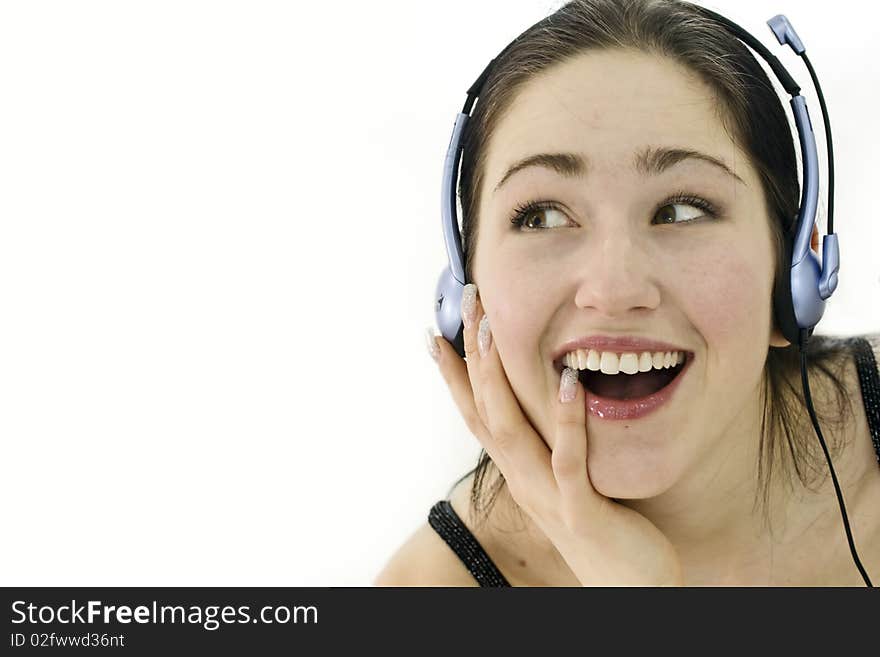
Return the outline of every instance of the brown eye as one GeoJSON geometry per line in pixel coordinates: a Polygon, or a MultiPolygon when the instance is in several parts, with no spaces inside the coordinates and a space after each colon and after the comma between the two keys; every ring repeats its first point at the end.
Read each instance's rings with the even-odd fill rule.
{"type": "Polygon", "coordinates": [[[660,223],[669,224],[679,223],[681,221],[689,221],[703,215],[700,212],[693,216],[681,215],[675,211],[675,207],[689,207],[684,204],[668,204],[659,209],[657,216],[660,218],[660,223]]]}
{"type": "Polygon", "coordinates": [[[517,209],[515,216],[511,219],[511,223],[519,230],[523,232],[534,232],[550,228],[564,226],[567,222],[566,216],[562,212],[551,206],[543,203],[537,204],[529,204],[523,208],[517,209]]]}
{"type": "Polygon", "coordinates": [[[660,219],[657,223],[666,224],[688,223],[706,216],[713,217],[717,215],[709,204],[701,199],[695,197],[674,199],[671,203],[668,201],[663,205],[657,209],[655,217],[660,219]],[[691,212],[683,211],[676,211],[676,208],[690,208],[691,212]]]}
{"type": "Polygon", "coordinates": [[[531,213],[524,218],[523,225],[532,229],[541,228],[545,227],[546,219],[544,216],[545,210],[539,210],[531,213]]]}

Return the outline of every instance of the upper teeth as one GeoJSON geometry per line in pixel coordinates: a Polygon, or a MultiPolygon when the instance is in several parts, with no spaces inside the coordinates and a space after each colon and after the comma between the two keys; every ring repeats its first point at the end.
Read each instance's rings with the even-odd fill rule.
{"type": "Polygon", "coordinates": [[[621,372],[628,374],[634,374],[638,372],[647,372],[653,368],[658,369],[673,367],[685,360],[685,352],[643,352],[639,354],[631,352],[619,354],[612,352],[579,349],[565,355],[563,362],[566,366],[581,370],[600,371],[605,374],[617,374],[621,372]]]}

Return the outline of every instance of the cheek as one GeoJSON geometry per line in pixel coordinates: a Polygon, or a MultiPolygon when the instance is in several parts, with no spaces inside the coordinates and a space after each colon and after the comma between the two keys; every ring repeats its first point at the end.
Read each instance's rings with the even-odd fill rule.
{"type": "Polygon", "coordinates": [[[558,263],[547,266],[536,264],[533,259],[515,249],[496,248],[484,262],[487,266],[481,272],[481,296],[485,296],[486,302],[485,306],[493,331],[497,335],[499,346],[507,345],[509,351],[516,351],[521,359],[527,343],[536,344],[541,331],[545,330],[551,305],[549,299],[552,295],[552,273],[558,270],[558,263]],[[520,349],[510,350],[517,342],[521,345],[520,349]]]}
{"type": "Polygon", "coordinates": [[[681,280],[687,284],[679,290],[682,298],[687,306],[689,315],[708,341],[727,342],[747,339],[752,340],[758,335],[763,339],[769,325],[769,314],[771,310],[772,274],[767,264],[747,253],[728,250],[715,250],[690,263],[681,280]]]}
{"type": "Polygon", "coordinates": [[[545,330],[550,312],[546,284],[538,282],[534,277],[511,275],[493,285],[491,291],[486,298],[499,301],[486,310],[498,344],[498,348],[505,365],[525,367],[537,357],[540,334],[545,330]]]}
{"type": "Polygon", "coordinates": [[[546,411],[546,398],[554,392],[547,389],[547,380],[540,372],[540,368],[550,364],[541,364],[540,344],[542,335],[546,331],[553,312],[553,303],[548,292],[547,281],[540,281],[534,276],[517,276],[514,270],[507,269],[508,275],[485,282],[486,309],[497,350],[510,386],[528,420],[537,428],[542,427],[546,419],[543,415],[546,411]]]}

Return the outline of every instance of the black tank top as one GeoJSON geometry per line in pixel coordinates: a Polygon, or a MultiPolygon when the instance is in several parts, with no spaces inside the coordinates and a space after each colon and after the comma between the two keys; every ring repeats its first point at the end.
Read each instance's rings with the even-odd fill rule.
{"type": "MultiPolygon", "coordinates": [[[[448,500],[440,500],[431,508],[428,518],[429,524],[444,540],[464,564],[479,584],[486,587],[510,587],[510,584],[454,510],[448,500]]],[[[863,337],[848,338],[851,341],[863,398],[870,436],[880,465],[880,374],[871,343],[863,337]]]]}

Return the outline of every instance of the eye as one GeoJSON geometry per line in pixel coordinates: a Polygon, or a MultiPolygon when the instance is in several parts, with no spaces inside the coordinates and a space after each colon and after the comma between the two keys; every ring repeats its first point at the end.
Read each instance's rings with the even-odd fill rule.
{"type": "Polygon", "coordinates": [[[512,227],[516,228],[524,232],[534,232],[556,226],[548,225],[548,222],[552,222],[555,214],[557,219],[561,218],[561,226],[568,222],[565,215],[550,202],[536,202],[532,201],[518,207],[514,211],[513,217],[510,220],[512,227]]]}
{"type": "MultiPolygon", "coordinates": [[[[701,197],[683,191],[677,193],[663,201],[655,210],[654,217],[660,217],[660,222],[651,221],[660,225],[693,223],[706,218],[717,219],[720,213],[712,203],[701,197]],[[676,208],[691,208],[691,211],[677,211],[676,208]]],[[[543,201],[530,201],[517,207],[510,220],[511,228],[520,232],[536,232],[565,225],[568,221],[564,214],[553,202],[543,201]],[[554,215],[562,223],[552,224],[554,215]]]]}
{"type": "Polygon", "coordinates": [[[718,213],[713,205],[701,197],[680,192],[665,201],[656,210],[655,217],[661,217],[660,224],[690,223],[705,216],[716,218],[718,213]],[[679,214],[674,208],[689,208],[700,210],[700,212],[686,212],[679,214]]]}

